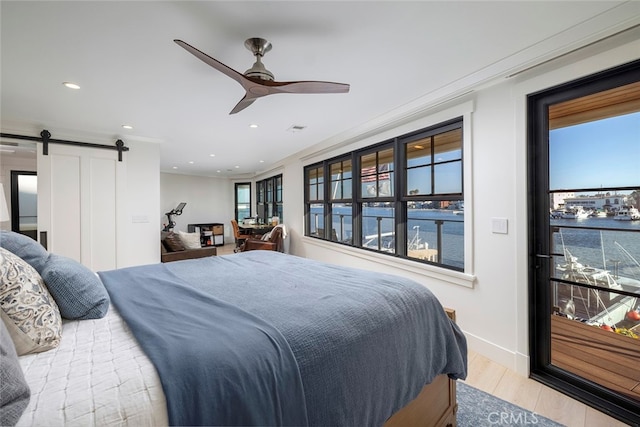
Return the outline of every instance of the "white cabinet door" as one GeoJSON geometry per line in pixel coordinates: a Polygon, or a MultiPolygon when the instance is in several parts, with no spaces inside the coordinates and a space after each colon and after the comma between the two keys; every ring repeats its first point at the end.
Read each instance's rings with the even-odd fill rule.
{"type": "Polygon", "coordinates": [[[116,151],[86,147],[54,144],[48,145],[48,155],[42,154],[42,145],[38,143],[38,229],[40,233],[46,232],[47,247],[50,252],[73,258],[95,271],[117,268],[117,235],[119,220],[118,208],[124,204],[118,202],[119,194],[123,193],[125,170],[122,162],[118,162],[116,151]]]}

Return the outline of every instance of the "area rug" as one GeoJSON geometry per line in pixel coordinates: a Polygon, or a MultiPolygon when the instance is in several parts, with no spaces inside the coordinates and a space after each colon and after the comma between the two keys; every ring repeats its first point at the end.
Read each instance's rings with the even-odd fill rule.
{"type": "Polygon", "coordinates": [[[457,417],[458,427],[513,426],[520,426],[563,427],[563,425],[525,409],[458,381],[456,385],[458,406],[457,417]]]}

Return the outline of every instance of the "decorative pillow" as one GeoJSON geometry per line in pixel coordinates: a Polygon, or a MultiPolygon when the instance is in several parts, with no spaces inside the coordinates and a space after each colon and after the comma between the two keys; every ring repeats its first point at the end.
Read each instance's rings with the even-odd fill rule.
{"type": "Polygon", "coordinates": [[[30,399],[30,390],[25,378],[19,362],[14,344],[8,331],[3,321],[0,321],[0,365],[0,425],[5,426],[14,426],[18,421],[28,404],[30,399]]]}
{"type": "MultiPolygon", "coordinates": [[[[171,232],[172,233],[168,233],[163,242],[168,251],[172,252],[183,251],[186,249],[179,235],[175,233],[171,232]]],[[[199,245],[199,240],[198,243],[199,245]]]]}
{"type": "Polygon", "coordinates": [[[41,352],[57,347],[60,342],[62,330],[62,320],[57,304],[47,289],[41,277],[34,268],[20,258],[4,248],[0,248],[0,314],[8,330],[15,345],[18,355],[41,352]]]}
{"type": "Polygon", "coordinates": [[[40,243],[22,234],[11,231],[0,231],[0,247],[4,248],[21,258],[34,268],[40,274],[46,262],[49,254],[40,243]]]}
{"type": "Polygon", "coordinates": [[[183,244],[186,249],[197,249],[201,248],[200,237],[200,233],[187,233],[182,231],[178,231],[178,235],[183,244]]]}
{"type": "Polygon", "coordinates": [[[42,278],[58,307],[63,318],[74,320],[95,319],[104,317],[109,309],[110,299],[105,287],[97,275],[80,263],[70,258],[55,254],[51,254],[41,273],[42,278]]]}

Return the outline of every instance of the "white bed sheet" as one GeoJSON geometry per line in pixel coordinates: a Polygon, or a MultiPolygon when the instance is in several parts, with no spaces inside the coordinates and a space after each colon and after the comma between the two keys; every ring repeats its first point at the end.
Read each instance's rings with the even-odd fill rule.
{"type": "Polygon", "coordinates": [[[156,370],[131,333],[126,324],[112,304],[105,318],[93,320],[64,321],[61,344],[58,348],[41,353],[21,356],[20,362],[31,391],[31,401],[19,421],[18,426],[159,426],[168,426],[165,396],[156,370]]]}

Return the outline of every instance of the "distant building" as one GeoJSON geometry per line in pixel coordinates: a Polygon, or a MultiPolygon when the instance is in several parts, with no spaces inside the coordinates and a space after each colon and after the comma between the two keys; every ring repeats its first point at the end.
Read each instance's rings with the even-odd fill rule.
{"type": "Polygon", "coordinates": [[[551,194],[551,198],[550,203],[552,209],[560,209],[564,208],[565,200],[565,199],[572,198],[576,195],[572,192],[570,193],[555,193],[551,194]]]}
{"type": "Polygon", "coordinates": [[[616,211],[621,207],[627,205],[627,196],[615,194],[606,193],[602,194],[568,197],[564,199],[564,209],[572,209],[581,207],[586,210],[593,210],[616,211]]]}

